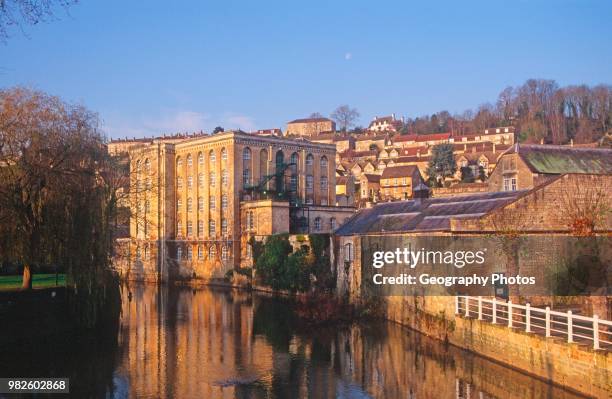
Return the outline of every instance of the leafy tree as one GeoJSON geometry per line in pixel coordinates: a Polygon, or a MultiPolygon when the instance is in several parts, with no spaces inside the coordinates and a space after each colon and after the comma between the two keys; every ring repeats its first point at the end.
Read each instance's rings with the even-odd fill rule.
{"type": "Polygon", "coordinates": [[[218,126],[214,128],[213,133],[214,134],[215,134],[219,133],[224,132],[224,128],[220,126],[218,126]]]}
{"type": "Polygon", "coordinates": [[[355,121],[356,122],[360,115],[356,108],[352,108],[347,105],[341,105],[331,114],[331,118],[337,123],[341,131],[346,131],[355,125],[355,121]]]}
{"type": "Polygon", "coordinates": [[[456,173],[457,167],[453,151],[453,146],[450,144],[438,144],[433,147],[432,151],[432,155],[427,168],[427,174],[429,177],[430,183],[441,186],[447,177],[451,177],[456,173]]]}
{"type": "Polygon", "coordinates": [[[460,168],[461,177],[461,181],[467,183],[471,183],[475,180],[473,175],[472,168],[468,166],[466,166],[460,168]]]}

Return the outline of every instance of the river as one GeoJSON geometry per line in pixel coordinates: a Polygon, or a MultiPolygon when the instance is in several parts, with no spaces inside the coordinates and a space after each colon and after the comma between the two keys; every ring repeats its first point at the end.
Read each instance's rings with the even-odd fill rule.
{"type": "Polygon", "coordinates": [[[350,325],[315,327],[304,324],[294,317],[291,301],[242,291],[214,288],[199,289],[163,288],[147,285],[136,285],[123,290],[121,319],[118,329],[105,336],[74,341],[70,337],[54,338],[31,347],[21,346],[1,354],[0,375],[58,376],[62,375],[71,377],[71,397],[144,398],[466,398],[579,398],[573,394],[511,369],[432,339],[395,324],[381,321],[362,322],[350,325]]]}

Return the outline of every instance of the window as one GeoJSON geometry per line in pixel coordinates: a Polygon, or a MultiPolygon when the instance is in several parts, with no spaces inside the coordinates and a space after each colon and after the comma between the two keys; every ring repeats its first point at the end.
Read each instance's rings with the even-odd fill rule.
{"type": "Polygon", "coordinates": [[[307,175],[306,178],[306,189],[310,191],[314,190],[313,189],[314,184],[313,180],[313,176],[311,175],[307,175]]]}
{"type": "Polygon", "coordinates": [[[405,185],[409,184],[407,183],[407,179],[405,176],[403,179],[403,183],[401,184],[405,185]]]}
{"type": "Polygon", "coordinates": [[[146,178],[145,185],[145,186],[147,190],[151,190],[152,186],[152,183],[150,178],[146,178]]]}
{"type": "Polygon", "coordinates": [[[508,178],[504,178],[503,181],[503,191],[510,191],[510,179],[508,178]]]}
{"type": "Polygon", "coordinates": [[[311,205],[315,202],[313,201],[312,197],[308,197],[307,199],[306,197],[306,204],[311,205]]]}
{"type": "Polygon", "coordinates": [[[320,217],[316,217],[314,221],[314,227],[315,231],[320,231],[321,229],[321,219],[320,217]]]}
{"type": "Polygon", "coordinates": [[[312,154],[308,154],[306,158],[306,166],[313,166],[314,162],[314,158],[312,154]]]}
{"type": "Polygon", "coordinates": [[[177,223],[177,236],[182,236],[182,223],[183,222],[179,221],[177,223]]]}
{"type": "Polygon", "coordinates": [[[222,219],[221,224],[221,234],[225,236],[228,232],[228,224],[226,219],[222,219]]]}
{"type": "Polygon", "coordinates": [[[199,198],[198,196],[198,211],[203,211],[204,209],[204,198],[200,196],[199,198]]]}
{"type": "Polygon", "coordinates": [[[192,198],[188,198],[187,201],[187,212],[190,213],[192,212],[192,198]]]}
{"type": "Polygon", "coordinates": [[[214,196],[210,196],[209,199],[209,208],[210,210],[214,210],[216,207],[216,201],[214,196]]]}
{"type": "Polygon", "coordinates": [[[204,185],[204,175],[203,173],[199,173],[198,176],[198,183],[199,187],[203,187],[204,185]]]}
{"type": "Polygon", "coordinates": [[[242,153],[244,163],[248,163],[251,159],[251,152],[250,148],[246,147],[243,150],[243,155],[242,153]]]}
{"type": "Polygon", "coordinates": [[[145,202],[145,213],[150,213],[150,202],[151,201],[147,200],[145,202]]]}
{"type": "Polygon", "coordinates": [[[192,236],[193,234],[193,226],[192,221],[188,221],[187,224],[187,236],[192,236]]]}
{"type": "Polygon", "coordinates": [[[216,233],[216,223],[214,220],[210,220],[209,223],[209,236],[214,236],[216,233]]]}
{"type": "Polygon", "coordinates": [[[177,177],[177,187],[178,189],[182,189],[183,183],[182,177],[178,176],[180,177],[177,177]]]}
{"type": "Polygon", "coordinates": [[[187,258],[188,260],[192,260],[193,256],[193,250],[191,245],[189,245],[187,249],[187,258]]]}
{"type": "Polygon", "coordinates": [[[322,191],[326,191],[328,188],[328,181],[326,176],[322,176],[320,182],[321,189],[322,191]]]}
{"type": "Polygon", "coordinates": [[[201,260],[203,259],[204,255],[203,251],[203,247],[200,245],[198,245],[198,259],[201,260]]]}
{"type": "Polygon", "coordinates": [[[182,208],[182,200],[183,199],[179,198],[177,200],[177,212],[180,212],[180,208],[182,208]]]}
{"type": "Polygon", "coordinates": [[[247,212],[247,228],[251,230],[254,229],[254,215],[252,211],[248,211],[250,212],[247,212]]]}
{"type": "Polygon", "coordinates": [[[354,260],[354,256],[353,245],[352,243],[348,243],[344,245],[344,260],[347,261],[351,262],[354,260]]]}
{"type": "Polygon", "coordinates": [[[216,162],[216,155],[212,149],[209,153],[209,162],[212,164],[216,162]]]}
{"type": "Polygon", "coordinates": [[[221,181],[222,186],[227,186],[229,183],[229,175],[228,171],[224,169],[222,172],[222,176],[221,181]]]}
{"type": "Polygon", "coordinates": [[[330,227],[332,231],[335,230],[336,226],[336,220],[333,216],[331,219],[330,217],[330,227]]]}
{"type": "Polygon", "coordinates": [[[511,189],[512,191],[516,191],[517,189],[517,180],[514,176],[512,179],[511,177],[511,189]]]}
{"type": "Polygon", "coordinates": [[[182,249],[183,248],[179,247],[177,249],[177,260],[180,261],[182,260],[182,249]]]}
{"type": "Polygon", "coordinates": [[[191,167],[193,164],[193,162],[191,154],[190,153],[187,157],[187,166],[191,167]]]}
{"type": "Polygon", "coordinates": [[[214,171],[212,171],[211,173],[210,171],[209,183],[211,188],[214,188],[216,184],[216,176],[214,171]]]}
{"type": "Polygon", "coordinates": [[[198,162],[199,166],[203,166],[204,162],[204,157],[203,153],[200,152],[198,156],[198,162]]]}
{"type": "Polygon", "coordinates": [[[204,223],[201,219],[199,222],[198,220],[198,236],[200,236],[200,237],[204,235],[204,223]]]}
{"type": "Polygon", "coordinates": [[[251,259],[252,257],[252,246],[249,244],[247,244],[246,247],[246,257],[247,259],[251,259]]]}
{"type": "Polygon", "coordinates": [[[221,256],[223,261],[226,261],[228,258],[228,247],[224,245],[222,248],[222,256],[221,256]]]}
{"type": "Polygon", "coordinates": [[[227,209],[228,205],[228,198],[226,194],[223,194],[221,200],[221,205],[222,209],[227,209]]]}
{"type": "Polygon", "coordinates": [[[243,186],[246,187],[250,184],[250,170],[248,169],[244,169],[243,172],[243,186]]]}
{"type": "Polygon", "coordinates": [[[178,168],[182,167],[182,158],[178,157],[176,161],[176,164],[177,168],[178,168]]]}
{"type": "Polygon", "coordinates": [[[297,170],[299,160],[299,156],[298,153],[295,152],[291,154],[290,159],[290,163],[293,164],[292,167],[293,170],[297,170]]]}
{"type": "Polygon", "coordinates": [[[225,148],[222,148],[221,151],[221,160],[223,161],[227,161],[227,152],[225,148]]]}
{"type": "Polygon", "coordinates": [[[321,201],[321,205],[326,206],[328,205],[328,202],[326,198],[322,198],[321,201]]]}
{"type": "Polygon", "coordinates": [[[296,174],[292,174],[290,178],[290,189],[295,191],[296,189],[297,191],[298,182],[298,178],[296,174]]]}
{"type": "Polygon", "coordinates": [[[328,164],[328,162],[327,157],[323,156],[324,157],[321,157],[320,163],[321,173],[327,172],[328,164]]]}
{"type": "Polygon", "coordinates": [[[213,245],[212,244],[209,248],[208,252],[209,254],[209,258],[210,260],[214,260],[216,257],[216,247],[213,245]]]}
{"type": "Polygon", "coordinates": [[[147,158],[144,163],[145,167],[145,172],[149,173],[151,170],[151,164],[149,159],[147,158]]]}

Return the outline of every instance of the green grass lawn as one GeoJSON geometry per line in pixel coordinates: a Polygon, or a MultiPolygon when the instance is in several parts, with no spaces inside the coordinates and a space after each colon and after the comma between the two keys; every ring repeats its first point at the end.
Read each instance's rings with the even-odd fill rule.
{"type": "MultiPolygon", "coordinates": [[[[56,274],[33,274],[33,288],[41,288],[52,287],[56,285],[56,274]]],[[[22,284],[22,275],[12,275],[10,276],[0,276],[0,290],[20,288],[22,284]]],[[[57,282],[59,286],[65,286],[65,274],[59,274],[57,282]]]]}

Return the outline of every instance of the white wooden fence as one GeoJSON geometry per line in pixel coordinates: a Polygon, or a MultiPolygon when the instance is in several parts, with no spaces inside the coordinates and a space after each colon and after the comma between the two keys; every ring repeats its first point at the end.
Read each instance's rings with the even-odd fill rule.
{"type": "Polygon", "coordinates": [[[612,349],[612,322],[600,319],[597,315],[590,317],[572,314],[571,310],[564,312],[552,311],[548,306],[544,309],[530,306],[530,304],[522,305],[496,299],[486,299],[481,297],[461,296],[456,296],[455,303],[455,314],[475,318],[495,324],[504,324],[511,328],[519,328],[525,331],[542,335],[546,337],[560,337],[566,339],[568,343],[576,342],[591,344],[594,349],[601,349],[608,350],[612,349]]]}

